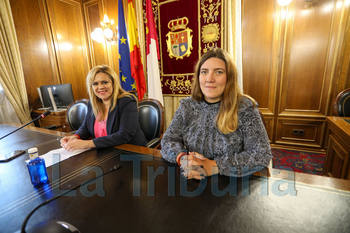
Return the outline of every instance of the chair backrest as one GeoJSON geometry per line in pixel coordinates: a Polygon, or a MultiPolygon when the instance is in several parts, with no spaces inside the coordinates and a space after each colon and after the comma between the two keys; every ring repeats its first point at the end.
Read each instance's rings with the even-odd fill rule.
{"type": "Polygon", "coordinates": [[[88,110],[88,100],[86,99],[78,99],[70,104],[67,109],[66,114],[66,123],[68,124],[72,131],[76,131],[82,124],[84,120],[88,110]]]}
{"type": "Polygon", "coordinates": [[[143,99],[138,102],[139,116],[139,121],[141,129],[145,135],[147,140],[150,141],[155,138],[159,138],[162,136],[164,128],[164,112],[162,104],[157,100],[153,99],[143,99]]]}
{"type": "Polygon", "coordinates": [[[138,101],[138,92],[135,90],[129,90],[131,91],[127,91],[130,93],[134,95],[135,95],[135,96],[138,101]]]}
{"type": "Polygon", "coordinates": [[[339,93],[336,98],[333,105],[333,115],[335,116],[346,117],[350,117],[350,88],[348,88],[339,93]]]}

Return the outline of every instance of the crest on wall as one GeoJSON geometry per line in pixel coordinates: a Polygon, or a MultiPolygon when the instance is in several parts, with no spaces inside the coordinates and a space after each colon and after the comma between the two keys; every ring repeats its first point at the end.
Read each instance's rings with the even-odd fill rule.
{"type": "Polygon", "coordinates": [[[182,59],[186,56],[189,57],[193,48],[192,45],[192,36],[194,35],[191,35],[192,30],[190,28],[186,28],[189,21],[187,17],[183,17],[183,18],[171,20],[168,24],[168,28],[171,30],[167,33],[167,50],[169,54],[170,59],[171,58],[175,57],[177,59],[175,60],[182,59]]]}

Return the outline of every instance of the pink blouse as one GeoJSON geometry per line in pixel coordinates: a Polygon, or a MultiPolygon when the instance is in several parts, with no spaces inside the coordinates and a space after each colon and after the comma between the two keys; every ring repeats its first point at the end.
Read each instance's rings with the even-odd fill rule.
{"type": "Polygon", "coordinates": [[[106,136],[107,136],[106,126],[107,118],[106,120],[100,121],[100,122],[96,120],[95,119],[94,130],[95,138],[106,136]]]}

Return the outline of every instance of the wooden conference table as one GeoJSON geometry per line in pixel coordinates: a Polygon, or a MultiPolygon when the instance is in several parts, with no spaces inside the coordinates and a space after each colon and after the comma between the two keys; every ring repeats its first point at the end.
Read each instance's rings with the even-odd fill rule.
{"type": "MultiPolygon", "coordinates": [[[[27,215],[38,205],[44,201],[108,171],[117,164],[123,165],[121,169],[109,173],[87,185],[69,193],[38,209],[28,221],[27,229],[38,223],[53,220],[60,220],[72,224],[82,232],[177,232],[333,232],[350,232],[350,181],[319,176],[277,170],[273,169],[245,178],[233,178],[216,175],[203,180],[186,180],[181,177],[179,168],[163,160],[158,150],[128,145],[123,145],[116,148],[97,150],[90,150],[70,158],[48,168],[49,183],[36,188],[31,185],[25,161],[28,157],[27,153],[7,163],[0,163],[0,232],[5,233],[18,231],[27,215]],[[91,172],[84,172],[84,168],[91,172]]],[[[45,130],[33,127],[26,127],[0,141],[0,154],[6,153],[18,149],[27,149],[34,146],[38,147],[40,155],[59,147],[59,139],[66,134],[60,132],[45,130]]],[[[0,128],[0,137],[15,129],[14,125],[2,124],[0,128]]]]}

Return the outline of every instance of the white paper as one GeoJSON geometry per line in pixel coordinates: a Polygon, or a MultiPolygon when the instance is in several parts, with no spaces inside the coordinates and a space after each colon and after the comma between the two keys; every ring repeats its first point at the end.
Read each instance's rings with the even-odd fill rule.
{"type": "MultiPolygon", "coordinates": [[[[80,149],[72,151],[68,151],[63,148],[59,148],[59,149],[52,150],[45,154],[40,156],[42,158],[46,161],[45,162],[46,167],[48,167],[52,166],[52,165],[67,159],[71,157],[81,153],[90,149],[80,149]],[[56,156],[59,154],[61,156],[56,156]]],[[[26,162],[30,161],[28,160],[24,161],[26,162]]]]}

